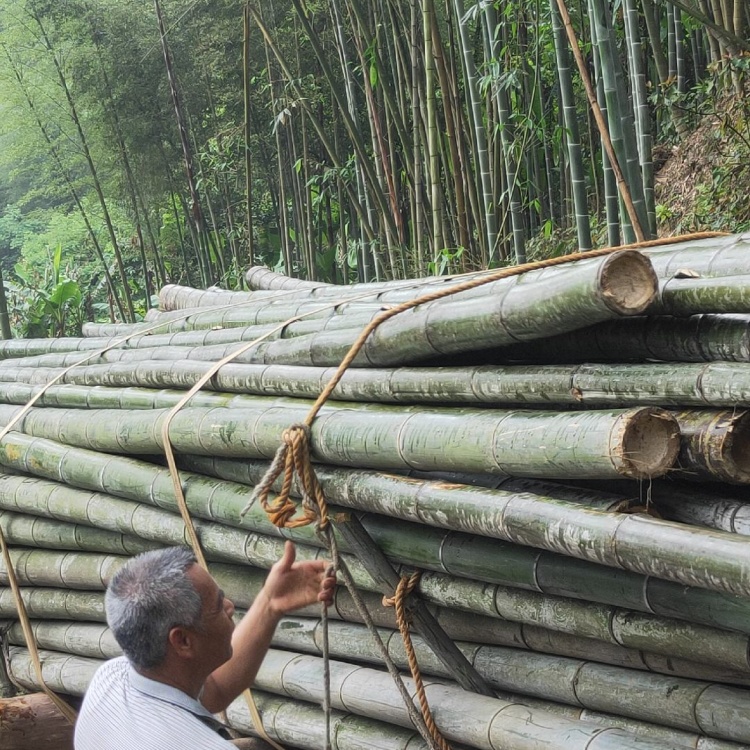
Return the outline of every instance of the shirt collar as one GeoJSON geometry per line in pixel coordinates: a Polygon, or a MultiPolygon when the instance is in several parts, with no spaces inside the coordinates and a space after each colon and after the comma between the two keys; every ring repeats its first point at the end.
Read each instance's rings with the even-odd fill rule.
{"type": "Polygon", "coordinates": [[[188,711],[203,720],[207,719],[213,724],[221,726],[221,723],[201,703],[177,688],[161,682],[150,679],[139,673],[129,664],[129,678],[131,686],[138,691],[155,699],[171,704],[188,711]]]}

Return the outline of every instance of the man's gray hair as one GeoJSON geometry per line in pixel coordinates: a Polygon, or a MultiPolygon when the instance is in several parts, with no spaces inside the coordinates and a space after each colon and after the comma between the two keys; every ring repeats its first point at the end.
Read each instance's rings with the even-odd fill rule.
{"type": "Polygon", "coordinates": [[[202,604],[200,596],[186,573],[197,560],[188,548],[175,547],[143,553],[133,558],[113,576],[106,593],[105,602],[107,621],[118,643],[129,660],[136,668],[147,669],[159,666],[166,656],[169,630],[176,626],[195,628],[200,624],[202,604]]]}

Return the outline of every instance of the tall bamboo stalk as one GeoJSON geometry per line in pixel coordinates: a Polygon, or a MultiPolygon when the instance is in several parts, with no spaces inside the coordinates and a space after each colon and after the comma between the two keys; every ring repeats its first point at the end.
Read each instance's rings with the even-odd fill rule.
{"type": "Polygon", "coordinates": [[[135,320],[135,314],[126,271],[118,240],[104,194],[83,127],[71,91],[57,55],[48,36],[40,14],[34,10],[31,15],[39,28],[45,47],[50,54],[62,89],[65,95],[71,118],[75,125],[79,140],[102,211],[109,235],[122,283],[122,288],[130,322],[135,320]]]}

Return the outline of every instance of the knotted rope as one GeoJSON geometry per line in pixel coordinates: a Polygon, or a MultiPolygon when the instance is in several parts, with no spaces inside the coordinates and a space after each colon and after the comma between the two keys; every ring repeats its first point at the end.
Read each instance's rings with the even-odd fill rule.
{"type": "Polygon", "coordinates": [[[451,750],[450,746],[440,732],[436,725],[427,699],[423,681],[416,654],[412,642],[410,628],[410,620],[406,606],[407,597],[417,588],[422,575],[421,571],[417,571],[408,576],[402,576],[393,597],[383,597],[382,603],[386,607],[394,607],[398,628],[403,640],[411,674],[415,684],[417,696],[425,723],[436,745],[442,750],[451,750]]]}
{"type": "MultiPolygon", "coordinates": [[[[447,287],[397,305],[380,313],[366,325],[311,408],[303,423],[293,425],[282,432],[282,441],[266,474],[256,486],[249,502],[240,515],[245,515],[256,500],[260,502],[274,524],[281,528],[295,528],[313,523],[317,524],[319,534],[324,530],[332,556],[338,557],[335,538],[330,529],[325,498],[312,466],[311,430],[313,422],[349,367],[360,352],[373,331],[392,317],[421,305],[500,280],[532,271],[611,254],[622,250],[665,245],[689,238],[694,239],[721,236],[726,233],[707,232],[672,238],[664,238],[622,246],[604,248],[557,257],[506,268],[447,287]],[[290,497],[295,476],[302,499],[302,513],[294,517],[299,509],[290,497]],[[269,495],[274,485],[281,476],[281,486],[276,499],[269,501],[269,495]]],[[[347,571],[345,581],[361,615],[381,648],[381,653],[403,697],[413,723],[430,747],[436,750],[448,750],[448,746],[435,726],[423,689],[419,699],[424,715],[415,720],[414,706],[392,661],[347,571]]],[[[330,698],[326,689],[325,703],[327,714],[326,750],[330,749],[330,698]]],[[[326,647],[323,654],[325,683],[329,684],[329,656],[326,647]]],[[[414,656],[414,668],[419,675],[419,669],[414,656]]],[[[346,566],[340,563],[339,569],[346,572],[346,566]]],[[[327,635],[323,643],[327,648],[327,635]]]]}

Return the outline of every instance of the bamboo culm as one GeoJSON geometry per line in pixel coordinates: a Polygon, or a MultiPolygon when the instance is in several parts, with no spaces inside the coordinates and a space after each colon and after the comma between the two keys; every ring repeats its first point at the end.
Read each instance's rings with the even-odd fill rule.
{"type": "MultiPolygon", "coordinates": [[[[311,440],[314,460],[327,463],[381,469],[449,470],[542,478],[582,478],[655,477],[671,469],[680,446],[677,422],[663,410],[651,408],[579,412],[560,412],[401,408],[385,406],[325,406],[313,425],[311,440]]],[[[177,452],[233,457],[272,458],[279,444],[282,431],[291,424],[303,422],[308,411],[302,401],[296,407],[283,401],[260,399],[256,408],[236,408],[187,406],[174,415],[170,425],[170,439],[177,452]]],[[[30,435],[109,453],[153,454],[162,452],[161,425],[170,412],[164,409],[138,410],[101,409],[81,410],[31,408],[15,428],[30,435]]],[[[0,423],[7,424],[19,410],[15,407],[0,405],[0,423]]]]}
{"type": "MultiPolygon", "coordinates": [[[[681,586],[532,549],[467,535],[430,529],[418,524],[405,523],[396,528],[384,517],[365,512],[360,519],[368,533],[393,562],[486,582],[619,606],[647,613],[658,612],[662,598],[669,608],[670,616],[693,619],[689,597],[683,612],[678,602],[686,593],[681,586]]],[[[59,522],[46,521],[58,529],[58,535],[72,536],[78,523],[126,532],[134,537],[170,545],[187,544],[185,530],[173,504],[164,510],[98,493],[74,489],[45,480],[0,475],[0,505],[11,522],[21,526],[35,520],[24,514],[49,514],[59,522]]],[[[241,523],[256,533],[230,528],[216,521],[232,523],[232,517],[245,502],[245,488],[207,481],[195,474],[182,476],[191,510],[196,516],[214,523],[194,522],[208,559],[263,566],[268,566],[272,560],[269,556],[281,546],[266,536],[278,536],[278,531],[256,507],[241,523]],[[221,508],[220,514],[211,508],[221,508]]],[[[711,608],[713,625],[728,606],[738,607],[734,599],[714,594],[711,608]]],[[[309,526],[286,534],[304,545],[319,546],[320,542],[309,526]]],[[[36,542],[33,537],[16,535],[16,543],[55,549],[50,543],[36,542]]],[[[372,588],[373,584],[355,562],[349,566],[363,586],[372,588]]],[[[302,551],[308,558],[316,555],[313,549],[302,551]]],[[[118,547],[104,551],[122,553],[118,547]]]]}
{"type": "MultiPolygon", "coordinates": [[[[539,547],[569,555],[581,556],[580,546],[574,541],[580,536],[589,540],[583,553],[593,562],[603,562],[614,567],[630,567],[635,572],[659,576],[668,563],[656,560],[651,563],[647,545],[639,555],[645,560],[634,563],[616,559],[606,550],[626,544],[638,544],[638,530],[643,529],[643,544],[649,544],[651,535],[663,534],[661,557],[667,562],[667,539],[673,539],[675,563],[666,573],[694,586],[699,579],[698,572],[675,564],[682,545],[696,545],[703,538],[696,530],[650,519],[590,510],[552,498],[530,496],[523,486],[519,492],[450,486],[361,472],[333,472],[329,479],[324,468],[321,475],[325,491],[334,502],[351,505],[355,498],[374,505],[364,508],[424,523],[452,526],[455,518],[475,519],[463,525],[463,530],[472,533],[491,534],[505,541],[539,547]],[[556,540],[537,527],[539,517],[547,518],[551,528],[564,521],[570,538],[556,540]],[[601,550],[590,527],[594,521],[599,529],[601,550]],[[379,506],[368,498],[386,498],[379,506]],[[374,490],[367,490],[372,479],[374,490]]],[[[158,506],[175,507],[171,479],[165,469],[136,461],[67,448],[50,441],[9,434],[3,443],[0,460],[12,468],[24,468],[56,480],[66,480],[88,489],[111,492],[138,501],[145,500],[158,506]],[[145,498],[141,487],[150,488],[145,498]]],[[[211,512],[210,520],[235,524],[247,498],[241,490],[233,496],[229,494],[221,502],[222,512],[211,512]]],[[[705,532],[707,544],[725,547],[730,557],[738,539],[730,534],[705,532]]],[[[191,487],[210,485],[207,480],[196,477],[185,484],[188,499],[191,487]]],[[[200,468],[204,471],[217,471],[215,463],[206,458],[200,468]]],[[[196,505],[200,508],[200,492],[196,490],[196,505]]]]}
{"type": "MultiPolygon", "coordinates": [[[[745,703],[750,700],[750,693],[741,689],[687,680],[679,680],[573,659],[530,653],[520,650],[458,642],[460,649],[495,689],[538,698],[537,706],[553,712],[565,704],[595,711],[610,711],[598,716],[600,725],[616,726],[618,714],[632,717],[638,734],[659,734],[659,725],[682,729],[687,734],[675,733],[674,740],[695,747],[700,739],[693,732],[739,741],[748,733],[748,726],[729,722],[729,727],[720,725],[732,710],[743,716],[745,703]],[[621,697],[622,690],[627,691],[630,701],[612,708],[613,696],[621,697]],[[640,722],[650,722],[641,727],[636,726],[640,722]]],[[[32,626],[39,647],[76,656],[104,659],[120,655],[120,650],[109,629],[101,625],[85,623],[35,621],[32,626]]],[[[344,660],[380,664],[381,658],[369,645],[369,634],[363,626],[337,622],[330,622],[331,656],[344,660]]],[[[285,618],[279,625],[273,639],[273,646],[304,653],[320,654],[319,621],[305,618],[285,618]]],[[[450,675],[419,637],[412,638],[422,673],[450,679],[450,675]]],[[[381,630],[381,638],[388,644],[389,654],[401,669],[409,667],[399,639],[392,639],[393,631],[381,630]]],[[[22,646],[25,642],[19,624],[10,628],[8,635],[11,644],[22,646]]],[[[587,712],[583,711],[576,717],[586,721],[587,712]]]]}
{"type": "MultiPolygon", "coordinates": [[[[742,362],[550,365],[528,365],[445,367],[358,368],[346,371],[330,399],[362,403],[389,403],[480,404],[516,406],[622,407],[645,406],[750,407],[750,364],[742,362]]],[[[108,388],[111,397],[118,388],[190,389],[214,364],[190,359],[190,351],[174,350],[175,361],[130,360],[80,366],[63,375],[62,384],[48,388],[41,404],[96,407],[100,386],[108,388]],[[89,386],[89,397],[83,401],[84,390],[65,386],[89,386]]],[[[228,363],[212,377],[208,389],[223,392],[214,400],[218,404],[228,403],[226,394],[314,398],[334,375],[334,368],[228,363]]],[[[20,384],[43,385],[62,375],[66,359],[51,355],[62,366],[46,367],[41,362],[48,357],[34,357],[28,366],[15,366],[8,360],[0,368],[0,402],[22,404],[40,389],[24,388],[20,384]]],[[[240,397],[232,401],[232,406],[252,405],[258,402],[240,397]]],[[[156,391],[154,403],[164,402],[170,395],[156,391]]],[[[123,408],[129,408],[127,391],[120,400],[123,408]]],[[[210,403],[210,396],[202,395],[204,405],[210,403]]],[[[171,350],[166,347],[159,354],[164,357],[171,350]]]]}

